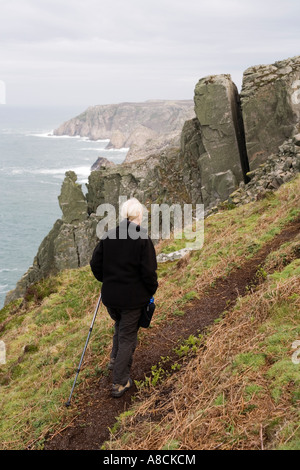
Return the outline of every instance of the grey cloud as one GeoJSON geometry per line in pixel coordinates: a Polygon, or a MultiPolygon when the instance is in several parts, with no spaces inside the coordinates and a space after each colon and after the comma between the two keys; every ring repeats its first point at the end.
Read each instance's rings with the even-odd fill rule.
{"type": "Polygon", "coordinates": [[[29,100],[36,103],[89,103],[106,98],[104,102],[116,102],[117,97],[121,100],[136,100],[154,98],[192,98],[195,82],[203,76],[216,73],[230,73],[240,87],[243,70],[252,65],[271,62],[299,54],[299,32],[298,21],[300,10],[300,3],[293,0],[251,0],[184,0],[113,0],[109,1],[89,0],[11,0],[2,5],[0,35],[0,79],[6,80],[8,98],[15,104],[29,100]]]}

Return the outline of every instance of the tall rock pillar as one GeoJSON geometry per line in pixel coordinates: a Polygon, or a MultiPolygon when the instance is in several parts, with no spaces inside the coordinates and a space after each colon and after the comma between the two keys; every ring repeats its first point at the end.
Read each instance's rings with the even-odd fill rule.
{"type": "Polygon", "coordinates": [[[236,86],[232,81],[230,75],[216,75],[203,78],[197,84],[195,90],[195,112],[200,125],[201,138],[205,152],[200,155],[199,162],[201,175],[203,203],[226,199],[233,192],[241,181],[246,181],[246,174],[249,169],[245,143],[243,123],[238,92],[236,86]]]}

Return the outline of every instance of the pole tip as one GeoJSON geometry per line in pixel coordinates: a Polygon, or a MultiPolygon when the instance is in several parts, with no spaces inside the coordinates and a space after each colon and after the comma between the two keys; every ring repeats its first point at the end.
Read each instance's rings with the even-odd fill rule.
{"type": "Polygon", "coordinates": [[[70,405],[70,401],[67,401],[65,404],[66,407],[69,407],[70,405]]]}

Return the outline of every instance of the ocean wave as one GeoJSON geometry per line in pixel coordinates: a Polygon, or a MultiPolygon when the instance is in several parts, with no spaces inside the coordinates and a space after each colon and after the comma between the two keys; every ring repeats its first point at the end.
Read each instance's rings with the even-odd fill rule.
{"type": "MultiPolygon", "coordinates": [[[[61,181],[63,180],[67,171],[74,171],[77,176],[79,183],[88,181],[88,177],[91,172],[91,164],[87,165],[89,166],[84,165],[71,167],[53,168],[30,169],[26,168],[19,167],[11,168],[7,168],[3,171],[7,174],[15,176],[20,175],[24,175],[26,179],[26,175],[39,175],[52,178],[57,179],[61,181]],[[79,180],[83,180],[85,181],[79,181],[79,180]]],[[[44,179],[38,180],[41,184],[50,184],[55,185],[59,184],[58,182],[48,181],[44,179]]]]}
{"type": "Polygon", "coordinates": [[[52,168],[54,169],[48,168],[43,168],[45,169],[30,170],[26,171],[33,174],[52,175],[56,175],[60,174],[64,175],[65,173],[66,172],[70,170],[70,168],[52,168]]]}
{"type": "Polygon", "coordinates": [[[20,271],[20,269],[18,268],[10,268],[12,269],[7,268],[3,268],[1,269],[0,267],[0,273],[5,272],[20,271]]]}
{"type": "Polygon", "coordinates": [[[110,139],[104,139],[92,140],[88,137],[81,137],[80,135],[80,139],[83,141],[88,142],[93,142],[91,143],[98,142],[110,142],[110,139]]]}
{"type": "Polygon", "coordinates": [[[4,128],[2,129],[1,130],[1,134],[8,135],[16,133],[16,130],[11,128],[4,128]]]}
{"type": "Polygon", "coordinates": [[[29,137],[35,137],[52,138],[56,138],[60,139],[61,138],[65,138],[80,139],[80,136],[76,136],[60,135],[53,135],[53,130],[43,133],[26,133],[25,135],[29,137]]]}
{"type": "Polygon", "coordinates": [[[111,149],[105,149],[105,151],[112,152],[128,152],[129,150],[129,148],[122,148],[118,149],[114,148],[109,148],[111,149]]]}
{"type": "Polygon", "coordinates": [[[21,168],[15,168],[5,169],[5,171],[10,170],[9,172],[14,175],[19,174],[30,173],[28,174],[55,175],[64,175],[68,171],[73,171],[78,175],[85,176],[89,175],[91,170],[90,171],[91,166],[90,165],[88,166],[80,166],[57,168],[48,168],[34,169],[30,169],[19,167],[21,168]]]}
{"type": "Polygon", "coordinates": [[[52,185],[57,186],[60,184],[57,182],[48,181],[40,180],[39,183],[44,184],[52,185]]]}
{"type": "Polygon", "coordinates": [[[102,147],[98,148],[100,147],[84,147],[79,149],[77,149],[81,151],[82,150],[89,151],[93,150],[94,151],[103,151],[105,150],[106,152],[106,149],[102,147]]]}
{"type": "Polygon", "coordinates": [[[0,290],[0,294],[2,295],[6,294],[11,290],[9,289],[5,290],[0,290]]]}
{"type": "Polygon", "coordinates": [[[90,166],[77,166],[75,167],[69,168],[65,168],[45,169],[33,170],[30,172],[34,174],[57,175],[63,175],[68,171],[74,171],[77,175],[78,176],[86,176],[90,174],[90,166]]]}
{"type": "Polygon", "coordinates": [[[12,175],[22,174],[26,172],[26,170],[22,168],[12,168],[14,169],[10,169],[12,170],[10,171],[12,175]]]}
{"type": "Polygon", "coordinates": [[[76,139],[79,141],[89,142],[93,143],[98,142],[102,142],[106,143],[111,141],[108,139],[104,139],[92,140],[88,137],[86,137],[78,135],[73,136],[65,134],[61,135],[55,135],[53,130],[45,132],[41,133],[28,133],[28,131],[25,135],[27,136],[36,137],[50,138],[57,139],[76,139]]]}

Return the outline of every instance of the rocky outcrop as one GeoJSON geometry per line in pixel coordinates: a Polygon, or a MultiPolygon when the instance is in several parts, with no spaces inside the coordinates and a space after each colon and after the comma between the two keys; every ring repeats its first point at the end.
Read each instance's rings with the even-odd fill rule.
{"type": "Polygon", "coordinates": [[[184,180],[183,171],[183,161],[181,157],[180,149],[171,148],[166,151],[157,155],[153,155],[146,160],[142,160],[129,164],[118,165],[114,168],[103,168],[99,171],[93,171],[89,177],[89,181],[87,185],[88,191],[86,196],[88,205],[88,213],[92,214],[96,212],[97,208],[100,204],[109,203],[118,208],[119,200],[119,196],[133,197],[137,197],[143,204],[147,205],[153,203],[171,203],[180,201],[185,202],[191,202],[189,182],[184,180]]]}
{"type": "Polygon", "coordinates": [[[91,167],[91,171],[94,171],[99,170],[103,167],[114,167],[115,165],[116,164],[103,157],[98,157],[98,158],[95,162],[91,167]]]}
{"type": "Polygon", "coordinates": [[[170,147],[180,147],[180,141],[181,131],[179,132],[174,132],[168,135],[156,136],[156,138],[151,138],[139,144],[134,141],[134,138],[125,159],[123,163],[131,163],[138,160],[145,159],[149,157],[154,154],[162,152],[166,150],[170,147]]]}
{"type": "Polygon", "coordinates": [[[73,224],[71,223],[81,222],[87,219],[87,204],[85,196],[84,196],[80,185],[76,183],[77,179],[77,174],[73,171],[66,172],[64,181],[62,185],[61,192],[60,196],[58,197],[59,205],[62,211],[63,216],[62,217],[63,222],[73,224]]]}
{"type": "Polygon", "coordinates": [[[299,143],[300,136],[297,136],[284,142],[279,148],[278,152],[268,156],[267,160],[257,168],[248,173],[250,181],[247,185],[241,183],[239,188],[231,194],[227,200],[222,203],[226,206],[228,204],[238,206],[266,197],[271,193],[279,188],[282,184],[286,183],[296,176],[296,174],[300,172],[300,148],[299,143]]]}
{"type": "Polygon", "coordinates": [[[202,198],[205,204],[209,204],[216,199],[225,200],[241,181],[246,181],[246,174],[248,170],[248,164],[245,144],[243,123],[238,92],[236,87],[232,81],[230,75],[218,75],[203,78],[197,84],[195,90],[195,112],[198,120],[202,144],[202,149],[199,155],[199,161],[201,177],[202,198]]]}
{"type": "Polygon", "coordinates": [[[225,200],[238,187],[240,182],[244,182],[248,180],[246,175],[249,170],[245,144],[243,122],[238,92],[229,75],[208,76],[199,81],[195,89],[195,110],[196,118],[186,122],[182,130],[180,155],[184,185],[189,195],[189,199],[194,203],[203,203],[207,211],[218,202],[225,200]]]}
{"type": "MultiPolygon", "coordinates": [[[[23,295],[27,287],[42,278],[66,268],[75,268],[88,264],[97,241],[96,228],[99,218],[96,214],[99,204],[111,203],[118,213],[119,196],[136,197],[147,206],[153,203],[180,204],[204,204],[206,216],[226,205],[232,206],[247,203],[272,191],[291,179],[300,169],[300,111],[299,107],[300,71],[300,57],[267,66],[252,67],[245,72],[242,93],[242,105],[236,88],[229,75],[208,76],[200,80],[195,89],[195,117],[185,120],[180,137],[173,132],[182,116],[180,112],[174,114],[174,101],[171,116],[169,107],[161,102],[147,103],[153,112],[151,124],[145,118],[145,103],[133,109],[129,104],[114,107],[114,116],[110,107],[101,107],[101,112],[93,108],[83,116],[69,122],[60,132],[79,133],[94,138],[106,138],[108,134],[98,134],[99,126],[106,129],[115,145],[131,144],[134,150],[134,139],[140,146],[146,136],[147,158],[140,158],[139,151],[135,154],[133,162],[127,161],[120,165],[115,165],[102,158],[98,159],[89,177],[86,197],[76,182],[77,178],[75,172],[67,172],[59,198],[62,215],[42,243],[32,266],[18,283],[15,290],[7,295],[6,302],[23,295]],[[165,136],[159,136],[156,146],[151,143],[154,133],[159,135],[162,119],[165,123],[164,131],[169,132],[169,144],[162,147],[165,136]],[[128,117],[129,107],[137,120],[134,125],[128,117]],[[113,126],[123,124],[124,133],[113,126]],[[156,115],[158,108],[163,115],[156,115]]],[[[187,253],[184,249],[169,256],[161,256],[160,261],[177,259],[187,253]]]]}
{"type": "Polygon", "coordinates": [[[109,105],[102,105],[90,107],[83,113],[61,125],[58,129],[54,130],[54,135],[65,135],[87,137],[92,140],[110,139],[109,148],[130,148],[126,158],[126,162],[129,162],[147,157],[152,154],[163,149],[175,139],[179,139],[182,127],[185,121],[194,117],[193,100],[171,101],[155,100],[142,103],[125,103],[109,105]]]}
{"type": "Polygon", "coordinates": [[[170,204],[177,203],[204,204],[207,210],[224,200],[238,187],[240,182],[248,181],[246,174],[248,170],[241,112],[237,90],[228,75],[206,77],[200,80],[196,87],[195,94],[195,105],[196,117],[185,122],[181,134],[180,144],[178,148],[170,146],[164,151],[150,156],[146,160],[136,161],[130,164],[123,164],[116,167],[103,169],[99,172],[92,172],[89,178],[87,198],[89,214],[95,212],[98,205],[108,202],[117,207],[119,196],[136,197],[145,204],[157,202],[170,204]]]}
{"type": "Polygon", "coordinates": [[[241,101],[245,130],[247,150],[249,161],[250,169],[253,170],[266,161],[269,155],[277,152],[278,148],[283,142],[292,137],[300,131],[299,123],[300,121],[300,57],[295,57],[290,59],[277,62],[271,65],[261,65],[248,68],[244,73],[241,94],[241,101]]]}

